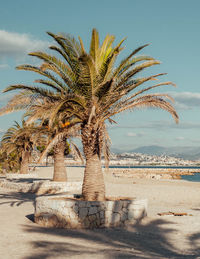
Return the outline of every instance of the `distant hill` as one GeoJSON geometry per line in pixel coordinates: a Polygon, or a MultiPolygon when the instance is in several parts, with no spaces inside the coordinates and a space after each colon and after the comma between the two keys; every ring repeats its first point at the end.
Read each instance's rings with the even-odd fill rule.
{"type": "Polygon", "coordinates": [[[153,145],[151,146],[145,146],[141,147],[131,150],[127,151],[129,152],[145,154],[150,155],[158,155],[167,154],[167,149],[164,147],[153,145]]]}
{"type": "Polygon", "coordinates": [[[188,160],[200,160],[200,147],[165,147],[153,145],[151,146],[145,146],[130,150],[127,152],[134,153],[140,153],[150,155],[158,155],[156,156],[164,155],[173,156],[178,158],[182,158],[188,160]]]}

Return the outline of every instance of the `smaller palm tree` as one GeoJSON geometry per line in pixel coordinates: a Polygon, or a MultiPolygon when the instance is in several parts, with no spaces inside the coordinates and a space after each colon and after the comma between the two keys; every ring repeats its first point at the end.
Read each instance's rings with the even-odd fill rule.
{"type": "Polygon", "coordinates": [[[11,152],[8,156],[7,153],[6,154],[5,150],[1,145],[0,150],[0,173],[9,172],[15,172],[19,171],[20,167],[19,154],[15,151],[11,152]]]}
{"type": "Polygon", "coordinates": [[[66,182],[67,180],[67,175],[65,163],[65,156],[69,154],[70,151],[79,157],[83,162],[82,156],[78,148],[72,140],[73,137],[77,137],[79,133],[79,128],[69,122],[55,121],[54,122],[51,126],[50,128],[49,123],[49,122],[50,121],[46,120],[44,125],[44,122],[42,126],[46,128],[46,132],[45,132],[47,139],[46,145],[44,146],[43,151],[38,162],[40,163],[46,155],[50,152],[53,157],[54,161],[54,166],[53,181],[62,182],[66,182]]]}
{"type": "Polygon", "coordinates": [[[55,108],[58,104],[56,100],[50,100],[44,97],[39,97],[41,98],[36,99],[34,103],[27,111],[24,116],[28,116],[27,123],[31,123],[34,121],[40,121],[41,128],[41,132],[46,136],[46,142],[45,147],[40,158],[38,162],[41,162],[45,156],[51,151],[53,156],[54,162],[54,166],[53,181],[63,182],[67,182],[67,176],[65,164],[65,159],[66,151],[69,150],[69,145],[70,143],[71,152],[78,156],[83,162],[82,156],[78,148],[72,140],[72,138],[80,136],[80,127],[77,126],[77,119],[73,117],[71,113],[65,112],[63,111],[59,116],[55,116],[55,108]]]}
{"type": "Polygon", "coordinates": [[[17,122],[15,120],[14,126],[9,128],[5,134],[3,136],[1,143],[2,147],[2,151],[6,153],[8,158],[14,154],[18,154],[18,156],[20,167],[20,174],[24,174],[28,173],[28,167],[33,149],[34,149],[35,145],[41,141],[39,128],[34,124],[28,125],[26,124],[24,120],[22,122],[22,126],[17,122]]]}

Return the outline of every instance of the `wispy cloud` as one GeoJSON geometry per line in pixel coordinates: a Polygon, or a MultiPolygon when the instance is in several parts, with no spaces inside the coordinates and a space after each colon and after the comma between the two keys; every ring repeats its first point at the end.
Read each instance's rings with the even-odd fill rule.
{"type": "Polygon", "coordinates": [[[49,45],[49,43],[41,40],[36,39],[32,36],[28,34],[22,34],[13,32],[9,32],[4,30],[0,30],[0,57],[11,57],[18,58],[22,56],[20,55],[26,55],[28,52],[36,50],[41,50],[45,48],[49,45]]]}
{"type": "Polygon", "coordinates": [[[175,99],[175,104],[177,108],[182,109],[190,109],[196,107],[200,107],[200,93],[196,92],[172,92],[168,93],[175,99]]]}
{"type": "Polygon", "coordinates": [[[5,69],[9,68],[9,65],[7,64],[0,64],[0,69],[5,69]]]}
{"type": "Polygon", "coordinates": [[[178,129],[199,129],[200,127],[200,122],[180,122],[179,124],[173,123],[175,122],[163,121],[153,121],[149,122],[139,123],[132,126],[125,125],[123,126],[117,125],[116,127],[115,125],[108,128],[111,129],[118,129],[122,128],[127,129],[152,129],[161,130],[178,129]]]}
{"type": "Polygon", "coordinates": [[[139,137],[139,138],[144,136],[146,134],[144,133],[137,133],[133,132],[129,132],[125,135],[129,137],[139,137]]]}
{"type": "Polygon", "coordinates": [[[176,136],[175,140],[180,141],[186,140],[185,139],[185,138],[181,136],[177,137],[176,136]]]}

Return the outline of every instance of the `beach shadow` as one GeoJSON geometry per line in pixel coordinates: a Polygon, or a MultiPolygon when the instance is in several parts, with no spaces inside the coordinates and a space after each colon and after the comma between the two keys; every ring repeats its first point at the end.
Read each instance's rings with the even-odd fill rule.
{"type": "Polygon", "coordinates": [[[198,233],[195,233],[189,236],[189,238],[188,238],[192,247],[193,247],[199,256],[200,259],[200,232],[196,232],[198,233]]]}
{"type": "Polygon", "coordinates": [[[30,233],[33,237],[35,232],[36,233],[41,235],[41,239],[30,243],[33,248],[32,254],[31,254],[23,259],[52,258],[62,256],[62,258],[67,258],[71,256],[76,256],[76,258],[89,254],[91,259],[100,256],[100,258],[110,259],[119,258],[117,259],[132,258],[183,258],[196,258],[197,252],[199,252],[195,250],[188,254],[176,250],[175,245],[170,242],[169,235],[175,230],[169,227],[172,222],[161,219],[155,219],[142,224],[142,221],[137,222],[136,224],[128,228],[109,228],[89,230],[76,230],[64,229],[46,228],[35,225],[24,226],[24,231],[30,233]],[[59,242],[55,240],[59,236],[59,242]],[[44,240],[44,236],[49,237],[44,240]]]}
{"type": "Polygon", "coordinates": [[[10,192],[8,193],[0,193],[0,205],[9,204],[10,204],[11,207],[15,206],[19,206],[23,204],[28,202],[32,202],[33,205],[35,203],[35,199],[36,195],[33,193],[26,192],[28,193],[20,192],[10,192]],[[5,200],[6,198],[6,201],[2,201],[1,203],[1,199],[5,200]]]}
{"type": "Polygon", "coordinates": [[[34,183],[36,181],[44,181],[49,179],[43,178],[21,178],[19,179],[8,179],[6,180],[11,182],[18,183],[23,183],[25,184],[28,183],[26,184],[30,183],[34,183]]]}

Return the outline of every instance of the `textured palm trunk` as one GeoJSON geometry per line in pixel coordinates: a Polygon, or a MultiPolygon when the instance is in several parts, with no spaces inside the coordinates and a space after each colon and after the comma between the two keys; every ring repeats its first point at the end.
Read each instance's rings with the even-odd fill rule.
{"type": "Polygon", "coordinates": [[[54,150],[54,170],[53,181],[64,182],[68,181],[67,180],[66,170],[64,160],[64,152],[66,144],[65,138],[55,145],[54,150]]]}
{"type": "Polygon", "coordinates": [[[84,174],[82,193],[84,199],[90,201],[100,201],[105,200],[105,188],[103,174],[101,164],[100,155],[99,144],[100,146],[99,139],[99,131],[92,128],[92,126],[85,125],[82,129],[82,137],[83,149],[86,160],[86,164],[84,174]]]}
{"type": "Polygon", "coordinates": [[[20,170],[20,174],[27,174],[29,170],[29,166],[30,152],[28,151],[23,151],[21,161],[20,170]]]}

